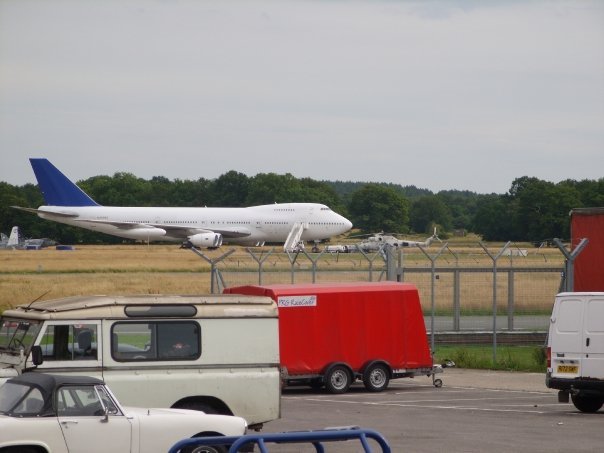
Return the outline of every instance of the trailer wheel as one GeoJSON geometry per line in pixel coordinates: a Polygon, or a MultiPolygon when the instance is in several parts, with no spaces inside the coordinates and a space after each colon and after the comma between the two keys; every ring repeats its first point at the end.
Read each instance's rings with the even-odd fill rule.
{"type": "Polygon", "coordinates": [[[594,413],[598,411],[604,404],[604,398],[595,396],[587,396],[580,394],[571,394],[572,401],[574,405],[579,411],[589,413],[594,413]]]}
{"type": "Polygon", "coordinates": [[[387,367],[383,364],[378,363],[368,367],[363,374],[363,382],[366,389],[371,392],[380,392],[386,389],[388,386],[390,378],[389,377],[389,371],[387,367]]]}
{"type": "Polygon", "coordinates": [[[434,387],[439,388],[441,388],[443,384],[442,380],[440,379],[435,379],[433,383],[434,387]]]}
{"type": "Polygon", "coordinates": [[[324,379],[326,388],[330,393],[335,394],[345,393],[349,388],[352,383],[352,378],[350,373],[346,367],[342,365],[336,365],[329,369],[325,375],[324,379]]]}

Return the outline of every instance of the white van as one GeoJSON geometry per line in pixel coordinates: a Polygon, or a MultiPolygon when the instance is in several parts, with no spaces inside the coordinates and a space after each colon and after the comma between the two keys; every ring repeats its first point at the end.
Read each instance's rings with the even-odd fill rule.
{"type": "Polygon", "coordinates": [[[280,383],[278,329],[278,313],[275,303],[268,297],[232,295],[186,296],[144,296],[99,296],[77,297],[35,302],[4,311],[0,320],[0,382],[24,372],[40,372],[94,376],[104,380],[124,405],[133,406],[184,408],[244,417],[252,429],[259,429],[264,423],[280,417],[280,383]]]}
{"type": "Polygon", "coordinates": [[[557,294],[550,322],[548,341],[546,384],[548,388],[559,389],[558,398],[560,402],[568,402],[570,396],[576,408],[584,412],[597,412],[604,404],[604,292],[569,292],[557,294]]]}

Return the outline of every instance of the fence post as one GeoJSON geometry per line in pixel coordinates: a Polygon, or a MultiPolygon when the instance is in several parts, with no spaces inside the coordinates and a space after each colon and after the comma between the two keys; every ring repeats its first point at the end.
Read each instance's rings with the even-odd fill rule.
{"type": "Polygon", "coordinates": [[[296,283],[295,282],[295,269],[294,271],[295,264],[300,252],[298,251],[294,252],[292,258],[292,253],[288,251],[286,251],[286,253],[290,262],[291,283],[292,284],[296,283]]]}
{"type": "Polygon", "coordinates": [[[246,250],[251,257],[255,260],[258,265],[258,284],[262,286],[262,282],[263,270],[262,272],[263,265],[267,258],[273,253],[274,249],[275,248],[273,248],[267,252],[266,256],[262,257],[262,252],[261,250],[260,257],[261,258],[256,257],[256,256],[251,249],[252,248],[247,247],[246,250]]]}
{"type": "Polygon", "coordinates": [[[508,241],[503,247],[496,255],[492,255],[484,245],[482,242],[479,243],[483,249],[492,260],[493,262],[493,321],[492,326],[493,348],[493,365],[497,364],[496,363],[497,331],[496,332],[497,327],[497,261],[500,257],[510,245],[511,241],[508,241]]]}
{"type": "Polygon", "coordinates": [[[579,253],[582,251],[589,241],[587,238],[583,238],[577,246],[573,251],[569,253],[566,248],[558,238],[554,238],[553,241],[562,252],[566,258],[565,265],[565,285],[564,290],[570,292],[574,291],[574,262],[579,253]]]}
{"type": "Polygon", "coordinates": [[[386,281],[397,281],[397,267],[395,263],[395,259],[394,250],[399,247],[395,247],[390,244],[384,244],[384,248],[386,264],[386,281]]]}
{"type": "Polygon", "coordinates": [[[514,331],[514,279],[515,273],[513,269],[508,270],[508,299],[507,322],[509,331],[514,331]]]}
{"type": "Polygon", "coordinates": [[[315,259],[314,259],[304,250],[301,252],[311,261],[312,267],[312,283],[316,283],[316,277],[317,263],[318,261],[325,252],[325,248],[317,255],[315,259]]]}
{"type": "Polygon", "coordinates": [[[373,282],[373,264],[375,260],[378,256],[382,256],[382,249],[383,251],[383,246],[371,257],[363,250],[359,247],[357,247],[357,249],[365,258],[369,263],[369,282],[373,282]]]}
{"type": "Polygon", "coordinates": [[[430,256],[420,244],[418,247],[426,257],[430,260],[431,264],[431,352],[434,353],[435,347],[435,281],[435,262],[447,247],[448,243],[445,243],[434,256],[430,256]]]}
{"type": "Polygon", "coordinates": [[[192,246],[191,249],[194,253],[208,262],[211,266],[211,283],[210,292],[214,295],[217,286],[218,288],[221,283],[223,287],[225,282],[219,274],[216,264],[222,261],[230,255],[235,252],[235,249],[231,249],[217,258],[213,259],[209,258],[199,250],[192,246]],[[219,283],[218,278],[221,278],[219,283]]]}
{"type": "Polygon", "coordinates": [[[454,272],[454,286],[453,309],[454,314],[453,323],[453,331],[460,331],[460,318],[461,314],[460,301],[460,271],[456,268],[454,272]]]}

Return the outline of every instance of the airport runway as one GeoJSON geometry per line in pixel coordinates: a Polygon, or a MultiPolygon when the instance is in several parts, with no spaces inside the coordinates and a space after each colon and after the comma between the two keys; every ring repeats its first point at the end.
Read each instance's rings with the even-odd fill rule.
{"type": "MultiPolygon", "coordinates": [[[[596,414],[578,413],[573,404],[558,404],[556,392],[545,387],[543,374],[448,369],[440,376],[444,383],[443,388],[434,388],[429,377],[393,380],[389,389],[382,393],[368,393],[360,384],[344,395],[333,395],[304,388],[285,389],[283,394],[282,419],[266,424],[264,432],[319,429],[327,427],[355,425],[379,431],[388,441],[393,452],[525,452],[600,452],[604,441],[604,409],[596,414]]],[[[359,442],[326,443],[326,452],[350,452],[363,451],[359,442]]],[[[313,448],[281,445],[268,451],[289,452],[315,451],[313,448]]],[[[372,442],[373,451],[382,451],[372,442]]]]}

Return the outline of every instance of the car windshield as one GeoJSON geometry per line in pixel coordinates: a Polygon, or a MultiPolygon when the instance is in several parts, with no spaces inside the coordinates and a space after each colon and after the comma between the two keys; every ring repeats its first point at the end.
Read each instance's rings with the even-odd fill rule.
{"type": "Polygon", "coordinates": [[[43,395],[38,388],[31,386],[8,382],[0,386],[0,413],[15,416],[35,416],[39,415],[44,405],[43,395]]]}
{"type": "Polygon", "coordinates": [[[28,320],[26,321],[1,317],[0,320],[0,352],[4,352],[17,353],[22,348],[26,354],[29,351],[37,336],[41,326],[41,322],[28,320]]]}

